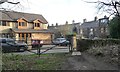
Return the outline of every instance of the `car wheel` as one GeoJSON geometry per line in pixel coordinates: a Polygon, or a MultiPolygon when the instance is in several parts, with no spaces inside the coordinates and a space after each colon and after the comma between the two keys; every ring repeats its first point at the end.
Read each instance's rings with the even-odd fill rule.
{"type": "Polygon", "coordinates": [[[21,48],[16,50],[19,52],[24,52],[26,50],[22,47],[19,47],[21,48]]]}
{"type": "Polygon", "coordinates": [[[4,50],[2,50],[2,53],[6,53],[6,51],[4,50]]]}

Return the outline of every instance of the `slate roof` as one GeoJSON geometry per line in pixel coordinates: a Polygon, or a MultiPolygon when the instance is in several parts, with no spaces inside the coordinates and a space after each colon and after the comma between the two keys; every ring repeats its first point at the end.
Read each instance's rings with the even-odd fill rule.
{"type": "Polygon", "coordinates": [[[66,26],[68,26],[68,27],[74,27],[74,26],[77,26],[78,27],[80,25],[80,23],[74,23],[74,24],[63,24],[63,25],[58,25],[58,26],[55,25],[54,26],[50,26],[47,28],[52,29],[54,28],[57,27],[57,28],[61,28],[66,26]],[[78,25],[78,26],[77,25],[78,25]]]}
{"type": "MultiPolygon", "coordinates": [[[[39,19],[42,23],[47,24],[48,22],[47,21],[42,15],[38,14],[25,13],[21,12],[9,11],[2,11],[1,9],[0,13],[3,13],[1,14],[0,15],[2,15],[2,20],[9,21],[16,21],[20,18],[25,18],[28,22],[32,22],[37,19],[39,19]]],[[[0,18],[0,20],[1,20],[1,19],[0,18]]]]}
{"type": "Polygon", "coordinates": [[[26,33],[54,33],[48,29],[37,30],[33,29],[20,29],[15,28],[11,29],[15,32],[19,32],[26,33]]]}
{"type": "Polygon", "coordinates": [[[91,21],[89,22],[85,22],[81,24],[81,28],[85,28],[92,27],[98,27],[99,25],[99,21],[91,21]]]}

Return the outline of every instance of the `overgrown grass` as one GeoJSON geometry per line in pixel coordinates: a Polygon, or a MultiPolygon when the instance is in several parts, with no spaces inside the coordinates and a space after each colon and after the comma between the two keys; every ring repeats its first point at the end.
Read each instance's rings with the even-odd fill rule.
{"type": "Polygon", "coordinates": [[[71,54],[65,53],[58,53],[54,54],[42,54],[39,58],[39,56],[34,54],[32,55],[18,55],[10,54],[12,55],[8,54],[3,54],[3,58],[2,59],[3,63],[2,68],[4,70],[55,70],[60,69],[63,63],[70,55],[71,54]]]}
{"type": "Polygon", "coordinates": [[[91,55],[95,56],[96,58],[100,58],[101,59],[105,62],[107,63],[111,63],[113,65],[118,65],[119,63],[119,53],[118,48],[119,50],[119,45],[110,45],[112,46],[108,45],[107,46],[101,47],[92,47],[86,51],[85,52],[89,53],[91,55]]]}

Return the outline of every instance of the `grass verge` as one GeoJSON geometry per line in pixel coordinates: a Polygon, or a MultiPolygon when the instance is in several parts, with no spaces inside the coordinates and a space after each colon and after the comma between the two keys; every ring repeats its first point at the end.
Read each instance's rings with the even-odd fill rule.
{"type": "Polygon", "coordinates": [[[3,54],[2,59],[3,62],[2,67],[3,70],[56,70],[60,69],[63,63],[70,55],[71,54],[65,53],[57,53],[55,54],[42,54],[39,58],[39,56],[34,54],[32,55],[21,55],[7,54],[3,54]]]}

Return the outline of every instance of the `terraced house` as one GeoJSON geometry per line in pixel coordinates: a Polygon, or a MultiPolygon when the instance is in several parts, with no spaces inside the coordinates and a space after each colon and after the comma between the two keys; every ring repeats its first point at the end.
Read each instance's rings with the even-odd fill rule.
{"type": "Polygon", "coordinates": [[[43,40],[43,43],[48,44],[46,43],[51,43],[52,32],[47,29],[48,23],[47,21],[42,15],[38,14],[34,14],[26,13],[11,11],[0,11],[0,35],[1,37],[14,38],[14,39],[19,41],[23,41],[27,43],[29,42],[27,41],[38,40],[43,40]]]}
{"type": "Polygon", "coordinates": [[[86,19],[83,20],[83,22],[80,27],[80,33],[82,38],[91,38],[89,39],[98,38],[107,38],[109,35],[109,27],[108,29],[109,20],[107,16],[104,16],[104,18],[97,19],[97,17],[95,17],[93,21],[86,21],[86,19]]]}

